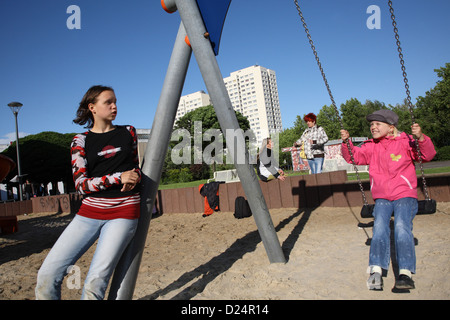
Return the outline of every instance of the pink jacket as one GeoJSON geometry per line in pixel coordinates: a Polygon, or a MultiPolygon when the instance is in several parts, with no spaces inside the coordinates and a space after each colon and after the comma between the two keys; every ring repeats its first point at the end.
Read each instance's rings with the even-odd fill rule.
{"type": "MultiPolygon", "coordinates": [[[[417,198],[417,178],[414,163],[418,158],[414,139],[409,135],[403,132],[399,136],[393,139],[389,138],[383,138],[379,140],[372,139],[365,141],[361,147],[356,147],[350,142],[352,152],[357,165],[369,165],[369,172],[370,186],[373,199],[383,198],[390,201],[397,200],[404,197],[410,197],[417,198]]],[[[424,135],[425,140],[419,143],[423,162],[427,162],[432,160],[436,153],[434,146],[430,138],[424,135]]],[[[343,143],[341,149],[343,157],[348,163],[352,163],[350,155],[346,143],[343,143]]]]}

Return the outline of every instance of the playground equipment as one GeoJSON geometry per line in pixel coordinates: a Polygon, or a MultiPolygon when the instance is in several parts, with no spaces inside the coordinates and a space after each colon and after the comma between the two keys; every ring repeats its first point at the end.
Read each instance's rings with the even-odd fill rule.
{"type": "MultiPolygon", "coordinates": [[[[269,259],[270,263],[285,263],[286,261],[278,239],[257,177],[249,160],[248,152],[245,148],[245,140],[239,126],[215,56],[218,54],[221,32],[231,0],[161,0],[162,7],[169,13],[179,12],[181,21],[170,60],[152,128],[142,165],[141,214],[136,234],[120,260],[114,274],[108,299],[131,299],[133,294],[151,217],[151,214],[160,180],[162,168],[169,142],[190,59],[193,51],[208,91],[211,97],[222,131],[234,129],[237,146],[244,149],[234,149],[235,144],[227,139],[227,146],[235,165],[269,259]]],[[[342,122],[301,10],[296,0],[294,0],[327,89],[342,128],[342,122]]],[[[408,97],[409,97],[406,75],[391,2],[389,1],[408,97]]],[[[358,172],[355,168],[364,202],[364,208],[369,208],[358,172]]],[[[433,202],[425,191],[427,201],[433,202]]],[[[423,177],[424,187],[426,191],[425,177],[423,177]]],[[[411,105],[411,115],[414,123],[411,105]]]]}
{"type": "Polygon", "coordinates": [[[227,144],[252,212],[269,259],[270,263],[285,263],[286,261],[257,178],[252,166],[249,162],[248,152],[245,148],[245,140],[236,117],[216,59],[218,51],[221,32],[227,11],[232,0],[215,0],[214,2],[205,0],[162,0],[161,4],[168,13],[179,11],[181,21],[168,67],[156,113],[143,161],[142,169],[141,214],[135,236],[121,258],[114,274],[108,299],[128,300],[132,298],[149,226],[152,211],[160,180],[164,160],[168,147],[178,105],[192,52],[193,51],[208,91],[212,99],[216,114],[223,132],[234,129],[236,143],[227,140],[227,144]],[[238,151],[231,147],[238,145],[238,151]]]}

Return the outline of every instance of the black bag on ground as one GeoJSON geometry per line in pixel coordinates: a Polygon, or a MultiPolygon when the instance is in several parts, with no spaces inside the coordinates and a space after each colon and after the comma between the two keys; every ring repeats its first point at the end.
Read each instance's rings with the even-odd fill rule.
{"type": "Polygon", "coordinates": [[[249,217],[252,215],[248,202],[244,197],[240,196],[236,198],[235,203],[235,210],[234,217],[238,219],[249,217]]]}

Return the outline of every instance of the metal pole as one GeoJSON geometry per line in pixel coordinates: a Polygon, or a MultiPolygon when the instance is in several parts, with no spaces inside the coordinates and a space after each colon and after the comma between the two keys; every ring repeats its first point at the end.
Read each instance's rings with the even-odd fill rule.
{"type": "MultiPolygon", "coordinates": [[[[215,56],[209,40],[206,31],[199,9],[195,0],[175,0],[176,5],[189,38],[190,43],[201,72],[209,94],[213,102],[214,108],[223,132],[230,129],[235,131],[237,139],[237,144],[245,149],[245,140],[243,135],[239,130],[239,125],[226,88],[215,56]]],[[[286,259],[284,255],[272,221],[260,186],[253,167],[249,164],[247,151],[239,150],[240,154],[234,152],[233,143],[227,140],[227,145],[228,149],[232,154],[236,168],[251,209],[261,237],[271,263],[285,263],[286,259]],[[241,152],[245,152],[245,164],[238,160],[238,155],[242,156],[241,152]]]]}
{"type": "Polygon", "coordinates": [[[14,111],[15,120],[16,136],[16,146],[17,160],[18,176],[19,184],[18,182],[19,188],[18,186],[19,200],[21,201],[23,200],[22,187],[22,182],[21,165],[20,161],[19,142],[18,123],[18,111],[14,111]]]}
{"type": "Polygon", "coordinates": [[[179,102],[181,95],[192,52],[191,48],[185,43],[186,32],[181,22],[163,86],[145,153],[142,168],[141,213],[137,230],[134,237],[119,262],[114,274],[108,299],[127,300],[132,299],[143,251],[145,244],[153,207],[157,193],[164,161],[168,148],[179,102]]]}

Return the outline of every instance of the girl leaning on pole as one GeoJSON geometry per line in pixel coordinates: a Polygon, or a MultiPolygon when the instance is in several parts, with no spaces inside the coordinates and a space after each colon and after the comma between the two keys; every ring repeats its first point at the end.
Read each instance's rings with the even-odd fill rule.
{"type": "Polygon", "coordinates": [[[101,86],[93,86],[86,92],[78,108],[75,123],[86,126],[90,130],[75,136],[71,144],[72,164],[72,171],[76,189],[80,194],[84,195],[80,209],[54,245],[38,272],[36,291],[36,299],[61,299],[61,285],[64,277],[80,257],[98,240],[97,246],[82,291],[82,299],[103,299],[111,276],[123,252],[135,233],[140,212],[140,200],[139,185],[141,178],[137,149],[137,137],[135,128],[131,126],[120,126],[112,124],[117,115],[116,97],[113,88],[101,86]]]}
{"type": "MultiPolygon", "coordinates": [[[[399,268],[399,276],[395,283],[396,289],[414,289],[415,285],[411,275],[416,272],[416,262],[414,238],[412,233],[413,221],[418,209],[417,196],[417,179],[414,161],[418,161],[418,154],[414,138],[406,133],[397,131],[398,116],[391,110],[381,109],[365,117],[370,123],[370,128],[373,138],[364,142],[361,147],[356,147],[349,141],[356,165],[369,165],[369,175],[371,191],[375,204],[373,214],[374,218],[373,235],[370,248],[368,273],[370,274],[367,285],[370,290],[383,290],[382,270],[388,270],[390,258],[390,219],[394,212],[394,228],[396,256],[399,268]]],[[[430,138],[423,134],[420,125],[416,123],[411,126],[413,136],[417,137],[423,162],[432,160],[436,153],[434,146],[430,138]]],[[[349,137],[348,131],[341,129],[342,147],[342,153],[345,160],[351,164],[351,159],[346,142],[349,137]]]]}

